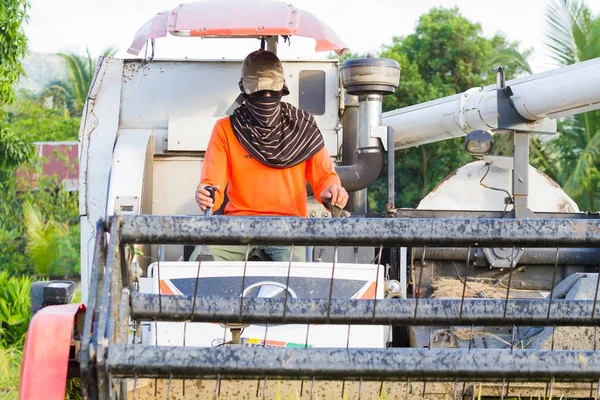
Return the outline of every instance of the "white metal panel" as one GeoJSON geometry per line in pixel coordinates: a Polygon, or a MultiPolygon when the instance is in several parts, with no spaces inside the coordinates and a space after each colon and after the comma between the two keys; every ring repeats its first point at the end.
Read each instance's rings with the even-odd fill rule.
{"type": "MultiPolygon", "coordinates": [[[[462,167],[447,177],[420,202],[418,209],[451,210],[502,211],[505,207],[504,200],[507,194],[501,191],[488,189],[479,184],[488,168],[483,161],[475,161],[462,167]]],[[[562,190],[560,186],[543,173],[530,166],[529,171],[529,193],[528,200],[529,208],[535,212],[580,212],[577,204],[562,190]]],[[[512,171],[491,165],[490,170],[483,182],[492,187],[506,190],[512,194],[512,171]]],[[[511,210],[513,205],[509,205],[507,209],[511,210]]]]}
{"type": "Polygon", "coordinates": [[[188,157],[171,157],[155,159],[153,166],[153,170],[154,180],[153,185],[152,206],[153,214],[160,215],[200,215],[201,211],[195,201],[195,190],[200,180],[202,163],[200,158],[188,157]]]}
{"type": "Polygon", "coordinates": [[[129,130],[120,130],[113,154],[106,214],[107,218],[116,213],[115,204],[117,198],[131,198],[136,200],[132,211],[121,210],[125,212],[142,213],[149,210],[143,210],[142,199],[150,205],[151,199],[143,199],[144,188],[151,197],[152,193],[144,185],[152,185],[152,165],[153,153],[153,130],[129,130]]]}
{"type": "MultiPolygon", "coordinates": [[[[153,165],[153,178],[152,213],[156,215],[200,215],[202,214],[195,200],[195,190],[200,180],[202,161],[201,157],[171,157],[165,157],[155,158],[153,165]]],[[[178,260],[183,254],[183,246],[177,245],[169,245],[165,247],[165,260],[178,260]]],[[[152,256],[157,256],[157,250],[154,245],[152,251],[152,256]]]]}
{"type": "MultiPolygon", "coordinates": [[[[216,120],[223,116],[239,93],[238,84],[242,60],[155,61],[147,63],[141,60],[125,60],[105,58],[100,66],[85,107],[80,134],[80,192],[82,296],[86,299],[92,262],[96,222],[113,212],[115,192],[139,191],[138,163],[131,159],[126,172],[117,171],[115,164],[128,159],[126,150],[113,161],[113,153],[119,128],[126,135],[140,133],[144,137],[130,139],[144,141],[148,131],[153,131],[156,157],[153,167],[152,207],[155,214],[195,214],[200,213],[194,200],[194,190],[199,180],[201,169],[201,157],[181,157],[175,151],[203,151],[216,120]],[[114,165],[115,170],[111,187],[113,200],[109,200],[109,186],[110,172],[114,165]]],[[[326,89],[325,114],[314,116],[323,133],[328,151],[333,157],[338,154],[339,90],[338,67],[336,60],[294,61],[283,62],[286,78],[291,94],[285,100],[298,106],[298,87],[300,70],[321,70],[325,72],[326,89]]]]}
{"type": "MultiPolygon", "coordinates": [[[[165,61],[155,61],[145,64],[138,60],[126,60],[124,69],[120,128],[166,129],[175,122],[175,126],[171,126],[168,133],[168,151],[205,151],[206,141],[205,136],[210,136],[216,120],[226,116],[226,112],[234,102],[239,93],[238,82],[240,78],[241,60],[165,61]]],[[[333,60],[321,61],[283,61],[286,81],[291,93],[284,100],[298,107],[299,101],[299,73],[304,70],[320,70],[325,72],[326,94],[324,115],[315,115],[315,119],[323,133],[327,149],[332,156],[337,155],[338,147],[337,127],[339,120],[339,100],[338,91],[339,85],[337,61],[333,60]]]]}
{"type": "Polygon", "coordinates": [[[82,296],[83,302],[87,301],[88,295],[88,288],[94,250],[95,224],[105,216],[112,155],[118,129],[121,93],[121,87],[123,68],[123,60],[106,58],[103,61],[92,88],[82,122],[80,136],[81,147],[80,166],[80,196],[82,296]]]}
{"type": "MultiPolygon", "coordinates": [[[[497,126],[496,84],[478,89],[472,89],[460,94],[388,112],[383,114],[383,124],[391,126],[395,132],[395,148],[400,149],[447,139],[453,137],[463,136],[472,129],[489,129],[497,126]]],[[[512,99],[519,114],[530,120],[552,119],[575,114],[600,108],[600,58],[505,82],[513,91],[512,99]]],[[[556,122],[545,120],[541,123],[532,124],[531,129],[548,132],[555,130],[556,122]]]]}
{"type": "MultiPolygon", "coordinates": [[[[254,277],[265,277],[265,281],[285,281],[288,274],[291,278],[290,289],[294,290],[294,278],[315,278],[328,281],[332,278],[332,263],[309,263],[293,262],[290,267],[289,262],[203,262],[200,271],[196,262],[160,262],[160,273],[157,262],[151,265],[148,274],[152,283],[144,282],[143,290],[158,294],[159,290],[158,275],[163,282],[163,285],[172,288],[177,295],[177,289],[172,286],[172,279],[191,278],[195,280],[198,275],[201,279],[218,277],[241,278],[245,274],[248,282],[254,277]]],[[[277,342],[276,346],[280,346],[284,343],[303,345],[308,341],[308,346],[319,347],[384,348],[386,339],[386,326],[351,326],[348,338],[348,326],[330,325],[311,325],[308,339],[306,335],[306,325],[287,325],[269,325],[266,340],[277,342]]],[[[380,299],[384,297],[383,288],[384,268],[373,264],[349,264],[339,263],[335,265],[334,277],[335,281],[351,280],[360,281],[361,288],[352,298],[361,298],[374,284],[377,288],[376,298],[380,299]]],[[[186,323],[185,344],[189,346],[212,347],[216,339],[231,340],[230,332],[217,324],[205,323],[186,323]]],[[[158,322],[157,337],[151,337],[150,343],[181,346],[184,342],[184,323],[158,322]]],[[[242,340],[263,340],[265,336],[265,325],[252,325],[244,329],[242,340]]],[[[214,289],[222,292],[221,296],[238,296],[242,290],[242,285],[235,287],[224,286],[214,289]]],[[[317,297],[327,298],[329,283],[324,293],[317,292],[317,297]]],[[[156,330],[152,327],[152,336],[156,330]]]]}
{"type": "Polygon", "coordinates": [[[169,151],[183,151],[206,150],[208,145],[212,130],[216,123],[221,117],[184,116],[173,116],[168,118],[168,142],[167,146],[169,151]]]}

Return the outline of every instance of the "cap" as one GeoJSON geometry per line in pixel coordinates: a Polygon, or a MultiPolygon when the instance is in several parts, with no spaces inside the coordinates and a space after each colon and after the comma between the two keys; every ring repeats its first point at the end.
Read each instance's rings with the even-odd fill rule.
{"type": "Polygon", "coordinates": [[[241,74],[243,90],[246,94],[250,94],[264,90],[281,91],[284,87],[285,83],[282,65],[278,57],[272,52],[264,50],[258,50],[249,54],[244,60],[241,74]]]}

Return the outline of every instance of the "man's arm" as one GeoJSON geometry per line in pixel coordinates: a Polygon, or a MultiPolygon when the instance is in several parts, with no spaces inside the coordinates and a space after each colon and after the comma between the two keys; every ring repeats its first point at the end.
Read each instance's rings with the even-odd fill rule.
{"type": "Polygon", "coordinates": [[[341,208],[344,208],[348,199],[348,195],[346,191],[341,185],[339,177],[335,171],[334,166],[325,147],[324,147],[306,162],[306,177],[309,182],[318,201],[323,202],[324,198],[330,201],[332,205],[336,205],[341,208]]]}
{"type": "Polygon", "coordinates": [[[205,155],[200,182],[196,190],[196,200],[201,210],[204,211],[206,207],[210,207],[212,202],[207,192],[203,187],[210,186],[216,187],[214,204],[212,204],[212,209],[218,209],[222,204],[224,197],[224,192],[226,185],[229,180],[229,149],[225,133],[218,121],[213,130],[205,155]]]}

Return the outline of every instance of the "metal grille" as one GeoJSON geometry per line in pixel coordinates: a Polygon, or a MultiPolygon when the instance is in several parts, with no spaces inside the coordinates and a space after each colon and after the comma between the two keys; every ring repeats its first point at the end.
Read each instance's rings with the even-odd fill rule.
{"type": "MultiPolygon", "coordinates": [[[[296,396],[317,397],[324,389],[336,392],[337,398],[453,398],[476,397],[481,393],[500,396],[555,397],[568,393],[570,397],[596,398],[600,373],[600,354],[597,350],[597,300],[557,299],[554,295],[560,251],[600,247],[600,219],[589,218],[517,220],[489,218],[370,218],[317,220],[297,218],[175,217],[141,215],[113,217],[108,225],[99,224],[85,331],[93,333],[85,338],[80,349],[85,398],[142,397],[139,383],[148,379],[156,397],[186,396],[186,390],[193,390],[195,380],[212,381],[211,394],[216,398],[239,398],[221,386],[235,381],[239,391],[252,385],[255,397],[269,398],[284,385],[294,385],[296,396]],[[131,244],[247,244],[258,244],[335,246],[328,296],[324,298],[293,298],[287,294],[294,264],[290,255],[283,298],[204,297],[197,290],[203,262],[198,260],[196,283],[192,297],[141,293],[130,264],[131,244]],[[427,247],[461,246],[467,248],[465,263],[469,267],[472,247],[501,246],[512,248],[555,248],[556,254],[551,290],[546,299],[515,298],[512,284],[516,263],[507,268],[508,279],[500,298],[467,298],[473,277],[455,272],[462,285],[462,296],[453,299],[424,297],[423,278],[427,265],[427,247]],[[364,300],[335,298],[333,292],[339,246],[374,246],[377,283],[385,266],[380,267],[383,247],[422,246],[420,261],[413,256],[412,277],[413,298],[364,300]],[[190,322],[264,324],[264,341],[256,347],[228,346],[227,328],[223,328],[223,339],[216,347],[186,347],[185,334],[190,322]],[[426,332],[425,348],[392,348],[370,349],[350,347],[351,328],[362,325],[403,326],[426,332]],[[183,347],[152,344],[128,343],[130,329],[135,340],[143,323],[157,324],[159,320],[184,323],[183,347]],[[266,348],[269,327],[278,324],[306,324],[306,344],[297,348],[266,348]],[[348,325],[344,348],[308,348],[309,329],[317,324],[348,325]],[[585,329],[585,336],[593,335],[591,348],[555,350],[555,329],[585,329]],[[528,335],[538,334],[550,328],[552,340],[548,348],[527,348],[528,335]],[[451,344],[461,340],[469,345],[458,349],[451,344]],[[505,344],[486,349],[486,341],[505,344]],[[497,329],[505,335],[491,333],[486,327],[497,329]]],[[[247,287],[245,263],[241,292],[247,287]]],[[[598,278],[591,299],[598,298],[598,278]]],[[[335,398],[321,394],[319,398],[335,398]]],[[[160,282],[160,263],[157,270],[160,282]]]]}

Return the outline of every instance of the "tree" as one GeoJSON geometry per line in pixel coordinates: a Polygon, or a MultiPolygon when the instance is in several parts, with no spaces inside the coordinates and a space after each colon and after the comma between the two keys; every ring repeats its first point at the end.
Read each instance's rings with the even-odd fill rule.
{"type": "MultiPolygon", "coordinates": [[[[65,62],[68,71],[69,81],[56,81],[49,84],[42,93],[42,97],[51,99],[51,103],[56,107],[66,109],[73,116],[80,116],[82,112],[94,74],[96,67],[96,62],[91,56],[89,50],[86,50],[86,58],[73,53],[59,53],[59,55],[65,62]]],[[[103,53],[103,57],[110,57],[116,53],[116,49],[108,48],[103,53]]]]}
{"type": "Polygon", "coordinates": [[[8,121],[11,126],[11,131],[17,136],[29,142],[50,141],[72,141],[77,140],[80,122],[80,117],[75,117],[56,109],[47,107],[44,102],[31,93],[20,91],[17,95],[17,100],[10,108],[8,114],[8,121]]]}
{"type": "MultiPolygon", "coordinates": [[[[597,110],[567,118],[559,123],[559,134],[557,138],[542,143],[533,141],[534,156],[541,169],[558,182],[563,188],[578,204],[581,208],[593,211],[598,209],[600,202],[600,111],[597,110]]],[[[545,18],[548,29],[546,33],[546,45],[554,61],[559,65],[567,65],[600,57],[600,16],[594,16],[591,10],[584,2],[577,0],[551,0],[547,6],[545,18]]]]}
{"type": "Polygon", "coordinates": [[[29,8],[29,0],[3,0],[0,10],[0,168],[12,167],[30,158],[33,153],[33,147],[11,132],[7,123],[5,107],[14,100],[14,86],[23,73],[21,60],[27,51],[27,39],[23,30],[23,24],[28,20],[27,12],[29,8]]]}
{"type": "MultiPolygon", "coordinates": [[[[0,266],[11,275],[47,274],[72,275],[79,272],[79,232],[78,197],[76,192],[69,192],[64,189],[59,178],[54,176],[40,176],[35,183],[35,188],[27,186],[25,181],[18,185],[15,174],[7,174],[0,182],[0,242],[2,246],[0,253],[0,266]],[[46,260],[46,265],[41,260],[46,260]]],[[[41,164],[28,166],[34,170],[41,168],[41,164]]]]}
{"type": "Polygon", "coordinates": [[[26,250],[26,254],[30,259],[33,265],[34,272],[38,275],[47,276],[68,275],[75,271],[79,272],[79,250],[74,248],[71,238],[69,226],[67,222],[58,222],[51,216],[47,219],[27,201],[23,205],[23,213],[27,237],[26,250]]]}
{"type": "MultiPolygon", "coordinates": [[[[394,37],[391,45],[384,46],[380,56],[398,61],[402,69],[400,85],[395,94],[384,97],[384,111],[395,109],[455,94],[471,88],[495,82],[495,77],[490,60],[501,63],[512,77],[528,71],[527,57],[530,51],[519,52],[518,43],[509,41],[499,33],[488,39],[483,36],[481,26],[463,17],[457,8],[435,8],[420,17],[414,33],[404,37],[394,37]]],[[[472,160],[463,150],[463,139],[456,139],[421,146],[396,152],[396,175],[399,179],[396,194],[396,206],[413,207],[443,178],[457,168],[472,160]]],[[[377,203],[376,210],[383,210],[385,185],[382,180],[372,186],[369,198],[372,205],[377,203]]]]}
{"type": "MultiPolygon", "coordinates": [[[[24,188],[23,181],[19,184],[13,168],[0,169],[0,242],[2,246],[0,253],[0,265],[2,270],[14,275],[37,273],[68,274],[77,273],[79,266],[78,259],[79,235],[77,194],[68,192],[63,189],[60,181],[51,177],[44,177],[36,181],[36,188],[24,188]],[[30,204],[34,214],[46,216],[38,218],[43,222],[43,230],[26,229],[24,204],[30,204]],[[48,269],[40,264],[39,250],[46,244],[49,250],[61,249],[59,254],[48,264],[48,269]]],[[[34,96],[19,91],[15,102],[9,107],[7,118],[12,134],[28,144],[38,141],[57,141],[76,140],[78,134],[79,118],[68,116],[58,110],[45,108],[34,96]]],[[[19,168],[24,171],[41,169],[44,160],[32,159],[25,163],[20,163],[19,168]]],[[[52,253],[50,252],[43,257],[49,261],[52,253]]]]}

